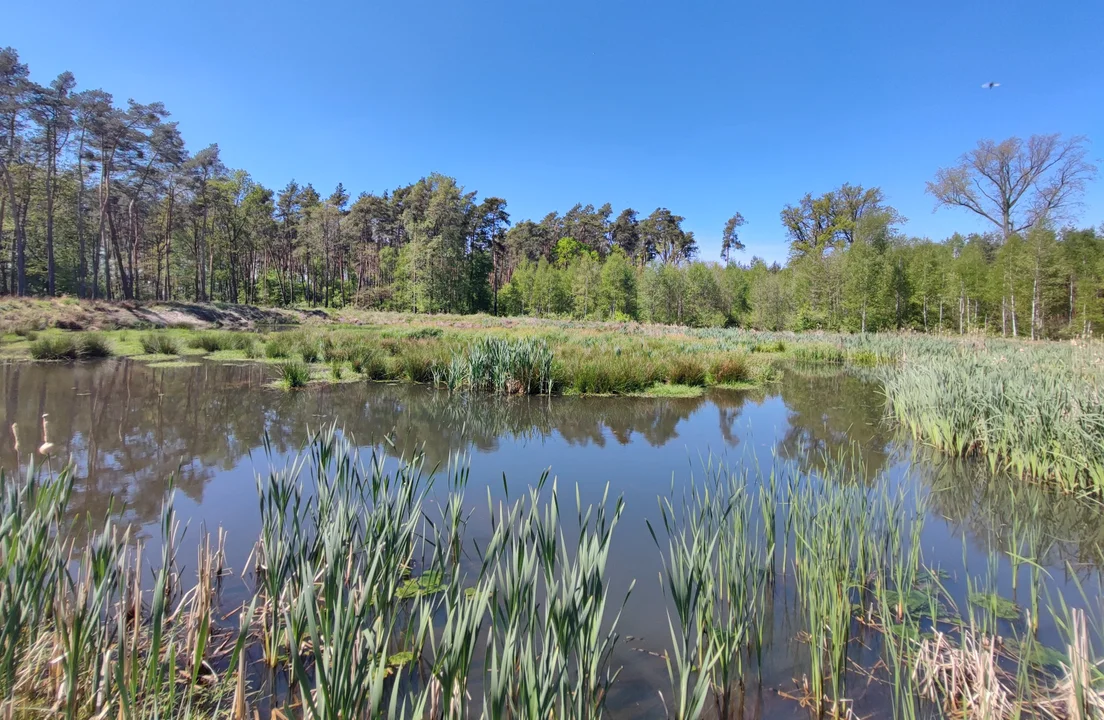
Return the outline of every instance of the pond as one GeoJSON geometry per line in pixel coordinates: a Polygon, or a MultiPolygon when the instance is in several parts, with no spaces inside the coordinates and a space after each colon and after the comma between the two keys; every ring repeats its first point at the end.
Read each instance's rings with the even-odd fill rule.
{"type": "MultiPolygon", "coordinates": [[[[139,527],[142,535],[157,539],[162,500],[171,476],[178,491],[176,510],[188,526],[181,557],[193,558],[200,528],[227,530],[227,560],[234,573],[222,597],[228,609],[247,596],[248,562],[260,526],[256,477],[294,457],[311,431],[333,422],[359,445],[393,456],[423,453],[427,467],[443,468],[458,458],[469,465],[470,536],[477,542],[487,537],[487,498],[518,497],[547,470],[573,507],[576,485],[583,506],[600,501],[604,493],[624,499],[625,510],[614,536],[609,563],[610,597],[620,601],[635,580],[618,626],[621,637],[612,664],[624,667],[607,703],[617,717],[664,717],[670,684],[662,656],[672,644],[660,578],[663,555],[647,524],[658,525],[660,499],[705,476],[708,463],[750,469],[761,478],[773,471],[807,474],[832,457],[856,469],[851,478],[870,487],[888,483],[911,498],[923,498],[927,516],[921,540],[924,566],[940,569],[947,590],[965,615],[970,591],[983,586],[1023,606],[1024,563],[1014,573],[1009,554],[1020,554],[1026,525],[1038,537],[1037,560],[1047,573],[1047,589],[1091,610],[1099,592],[1104,520],[1097,506],[997,477],[977,463],[944,460],[906,442],[886,420],[878,384],[847,373],[809,367],[791,367],[781,383],[749,391],[711,391],[699,398],[547,397],[507,398],[446,393],[421,385],[345,382],[290,392],[270,387],[273,370],[269,365],[200,363],[197,367],[157,368],[123,360],[84,364],[0,364],[3,424],[14,431],[22,451],[18,457],[8,433],[0,444],[0,467],[11,469],[42,441],[42,416],[46,414],[54,461],[71,454],[77,468],[72,517],[98,520],[109,514],[139,527]]],[[[808,668],[808,651],[803,648],[793,586],[783,571],[773,602],[775,615],[762,665],[762,683],[749,683],[745,717],[808,717],[795,698],[808,668]]],[[[886,690],[862,679],[848,681],[858,715],[889,717],[886,690]]],[[[1048,613],[1039,620],[1038,638],[1044,645],[1061,649],[1065,640],[1048,613]]],[[[875,643],[860,637],[852,658],[861,665],[877,658],[875,643]]],[[[1004,620],[1006,632],[1016,635],[1018,620],[1004,620]]]]}

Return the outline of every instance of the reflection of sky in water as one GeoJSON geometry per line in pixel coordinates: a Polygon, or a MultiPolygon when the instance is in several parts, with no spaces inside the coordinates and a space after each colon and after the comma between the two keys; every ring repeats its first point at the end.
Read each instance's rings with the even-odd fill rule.
{"type": "MultiPolygon", "coordinates": [[[[202,365],[196,368],[155,370],[133,362],[107,362],[96,365],[0,365],[4,427],[18,422],[23,450],[40,443],[40,414],[50,413],[52,439],[62,453],[73,453],[80,475],[75,502],[77,514],[101,518],[111,503],[126,503],[125,519],[146,525],[146,534],[154,534],[167,476],[175,473],[178,490],[176,508],[189,527],[181,550],[186,566],[194,565],[195,541],[202,527],[229,531],[229,565],[240,571],[259,531],[255,474],[268,468],[262,442],[267,431],[279,466],[291,458],[311,429],[335,421],[365,447],[364,462],[388,434],[400,452],[424,449],[427,467],[444,466],[455,453],[465,453],[471,466],[466,500],[473,511],[468,538],[485,539],[488,489],[495,500],[503,498],[503,473],[512,498],[518,498],[547,468],[560,486],[563,515],[573,515],[576,482],[584,505],[599,501],[608,482],[611,499],[621,495],[627,504],[610,555],[611,597],[620,598],[634,578],[638,582],[622,619],[621,632],[636,637],[617,656],[627,667],[619,689],[632,713],[657,714],[655,689],[668,685],[662,661],[628,648],[661,651],[668,640],[658,580],[661,558],[643,520],[657,517],[657,497],[702,474],[702,462],[711,454],[734,468],[788,468],[807,471],[822,457],[856,452],[865,470],[862,482],[889,482],[915,488],[938,487],[922,540],[925,563],[950,569],[949,585],[961,596],[965,591],[964,555],[974,580],[987,578],[988,548],[1008,550],[1011,518],[1023,509],[975,463],[954,463],[910,454],[883,422],[882,399],[874,387],[848,375],[810,371],[788,372],[785,383],[755,392],[713,392],[695,399],[453,397],[421,386],[350,383],[290,393],[265,387],[271,379],[271,367],[202,365]]],[[[1086,593],[1096,595],[1095,563],[1104,524],[1095,510],[1065,498],[1041,495],[1050,572],[1061,586],[1067,561],[1087,580],[1086,593]]],[[[798,649],[782,642],[770,660],[774,682],[785,685],[797,670],[798,649]]],[[[1011,576],[1006,559],[994,571],[1001,593],[1011,596],[1011,576]]],[[[11,468],[16,462],[10,442],[1,442],[0,465],[11,468]]],[[[244,593],[244,583],[234,580],[226,589],[230,598],[244,593]]],[[[779,620],[778,636],[791,637],[795,628],[779,620]]],[[[1042,637],[1056,639],[1052,621],[1044,620],[1042,637]]],[[[1039,490],[1019,488],[1025,502],[1039,490]]]]}

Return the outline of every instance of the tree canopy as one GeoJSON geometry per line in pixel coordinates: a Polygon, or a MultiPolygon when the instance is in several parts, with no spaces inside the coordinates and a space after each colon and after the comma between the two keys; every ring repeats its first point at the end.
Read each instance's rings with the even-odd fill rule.
{"type": "Polygon", "coordinates": [[[1104,324],[1104,230],[1068,226],[1094,173],[1086,138],[1049,135],[981,142],[954,165],[938,170],[927,188],[939,207],[963,207],[989,224],[989,233],[957,234],[939,241],[907,235],[907,225],[880,187],[846,183],[820,194],[808,193],[779,212],[790,253],[785,265],[743,257],[745,216],[735,211],[718,231],[720,257],[704,258],[685,218],[666,206],[647,211],[587,201],[531,219],[513,218],[504,197],[483,197],[453,177],[435,173],[383,192],[355,194],[339,182],[332,190],[292,178],[281,188],[264,187],[245,169],[226,167],[219,144],[190,150],[163,103],[119,102],[106,90],[81,90],[69,71],[39,85],[13,48],[0,49],[0,293],[134,300],[221,301],[252,304],[346,306],[421,312],[524,314],[777,329],[977,331],[1038,337],[1099,335],[1104,324]]]}

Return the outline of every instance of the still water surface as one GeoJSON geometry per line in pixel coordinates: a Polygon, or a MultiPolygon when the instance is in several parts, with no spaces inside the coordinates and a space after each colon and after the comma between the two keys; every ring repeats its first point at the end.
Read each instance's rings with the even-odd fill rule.
{"type": "MultiPolygon", "coordinates": [[[[659,581],[660,555],[644,521],[658,519],[657,498],[702,475],[702,463],[711,456],[735,467],[809,469],[826,454],[861,457],[863,483],[889,482],[928,495],[931,513],[923,534],[924,563],[949,570],[948,586],[964,597],[966,576],[993,581],[1002,594],[1011,597],[1011,572],[1006,559],[990,560],[1011,549],[1012,517],[1027,517],[1043,532],[1042,562],[1052,576],[1051,587],[1082,605],[1072,580],[1076,578],[1090,599],[1099,593],[1099,562],[1104,541],[1104,520],[1097,506],[1022,488],[1016,495],[976,463],[949,462],[910,447],[884,420],[884,403],[876,385],[844,373],[794,368],[779,385],[747,392],[715,391],[695,399],[592,398],[505,398],[451,395],[425,387],[361,382],[319,386],[293,393],[271,388],[272,367],[253,364],[156,369],[126,360],[93,364],[0,364],[3,425],[15,430],[24,451],[41,443],[41,416],[47,413],[56,456],[72,455],[79,470],[73,515],[101,519],[108,511],[156,536],[161,503],[170,475],[178,487],[177,511],[193,528],[227,529],[230,565],[241,574],[259,528],[255,476],[293,456],[311,430],[334,421],[364,447],[395,454],[423,451],[428,467],[444,466],[459,452],[471,466],[468,496],[474,505],[469,537],[485,538],[486,495],[518,497],[547,470],[570,498],[577,483],[583,504],[599,501],[608,484],[610,497],[623,496],[627,507],[616,532],[610,560],[611,598],[618,598],[637,580],[619,625],[625,639],[614,661],[625,666],[610,704],[624,717],[664,717],[659,691],[671,696],[661,654],[670,642],[659,581]],[[267,458],[262,447],[266,433],[276,456],[267,458]],[[1027,502],[1040,509],[1026,514],[1027,502]]],[[[748,717],[803,717],[806,713],[782,696],[805,671],[807,649],[793,640],[797,621],[780,612],[764,673],[764,691],[749,698],[748,717]]],[[[876,689],[857,689],[857,710],[879,708],[885,699],[876,689]]],[[[10,436],[0,442],[0,467],[11,469],[18,463],[10,436]]],[[[1053,621],[1045,617],[1040,632],[1045,643],[1061,644],[1053,621]]],[[[228,588],[228,603],[245,595],[245,580],[228,588]]],[[[186,535],[181,557],[195,556],[188,542],[198,531],[186,535]]],[[[784,589],[779,600],[785,605],[793,599],[784,589]]]]}

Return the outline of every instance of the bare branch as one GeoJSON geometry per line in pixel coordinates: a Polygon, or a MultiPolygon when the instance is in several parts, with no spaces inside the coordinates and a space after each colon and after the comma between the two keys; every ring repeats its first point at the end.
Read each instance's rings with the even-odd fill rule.
{"type": "Polygon", "coordinates": [[[999,143],[988,140],[980,140],[976,148],[966,153],[957,166],[939,169],[933,182],[927,183],[927,192],[936,198],[936,207],[951,206],[964,208],[994,224],[1005,238],[1012,233],[1029,229],[1045,219],[1066,218],[1079,207],[1079,201],[1089,180],[1095,176],[1097,168],[1087,161],[1087,139],[1079,135],[1065,140],[1059,134],[1033,136],[1025,143],[1018,138],[1010,138],[999,143]]]}

